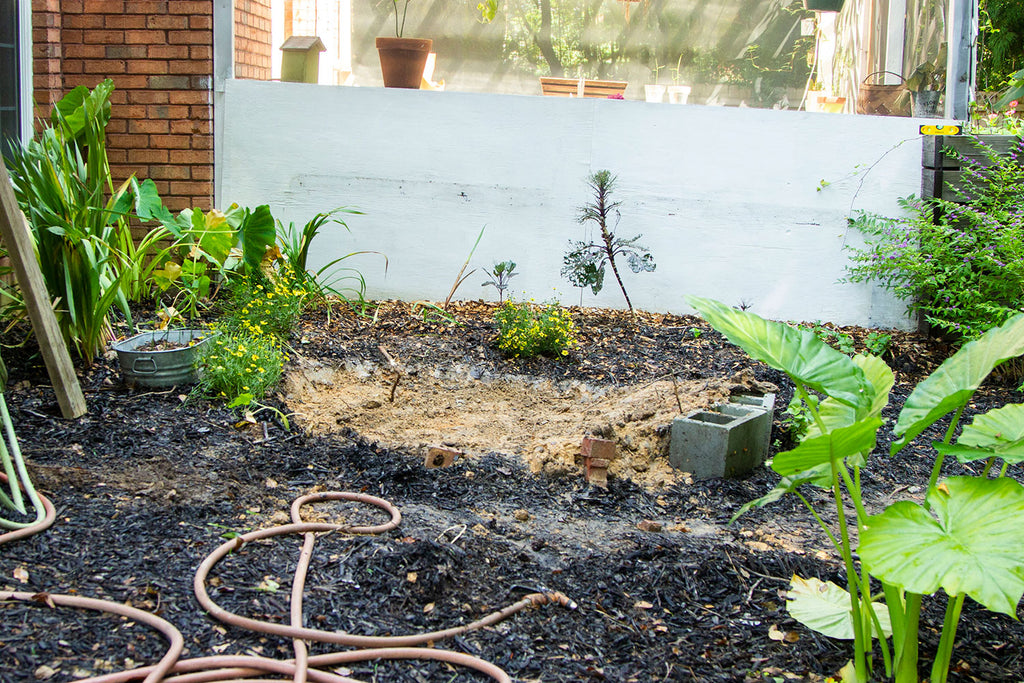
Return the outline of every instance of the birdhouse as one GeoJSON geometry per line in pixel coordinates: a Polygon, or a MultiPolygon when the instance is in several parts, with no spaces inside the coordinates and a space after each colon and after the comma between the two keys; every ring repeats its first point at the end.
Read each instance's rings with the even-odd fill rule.
{"type": "Polygon", "coordinates": [[[319,53],[326,51],[326,47],[318,36],[291,36],[281,45],[282,57],[281,80],[293,82],[318,83],[319,53]]]}

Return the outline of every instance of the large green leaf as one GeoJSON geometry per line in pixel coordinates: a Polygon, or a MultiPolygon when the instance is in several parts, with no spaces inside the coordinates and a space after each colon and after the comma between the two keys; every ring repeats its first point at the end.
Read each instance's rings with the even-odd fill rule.
{"type": "Polygon", "coordinates": [[[962,446],[968,446],[988,450],[994,455],[1012,463],[1024,461],[1024,404],[1010,404],[977,416],[964,428],[956,443],[962,446]]]}
{"type": "Polygon", "coordinates": [[[239,236],[242,243],[243,259],[247,267],[252,271],[258,270],[260,266],[268,248],[276,244],[276,229],[275,222],[268,205],[260,205],[250,212],[246,213],[239,230],[239,236]]]}
{"type": "MultiPolygon", "coordinates": [[[[135,201],[134,207],[136,215],[143,221],[156,220],[165,225],[171,224],[176,227],[173,214],[167,209],[159,195],[156,185],[152,179],[146,179],[140,183],[134,177],[130,178],[135,201]]],[[[180,235],[180,230],[175,233],[180,235]]]]}
{"type": "Polygon", "coordinates": [[[965,405],[982,382],[995,367],[1008,360],[1024,353],[1024,314],[1019,314],[999,327],[988,331],[980,338],[966,344],[927,378],[917,385],[905,403],[894,429],[894,434],[903,436],[892,444],[890,453],[895,453],[905,446],[926,428],[947,414],[965,405]]]}
{"type": "Polygon", "coordinates": [[[830,463],[832,458],[843,459],[874,450],[877,430],[883,422],[877,417],[871,417],[846,427],[839,427],[827,433],[803,440],[795,449],[777,454],[772,462],[772,469],[784,476],[792,475],[825,463],[830,463]]]}
{"type": "MultiPolygon", "coordinates": [[[[827,431],[837,428],[851,425],[860,419],[872,416],[880,416],[882,411],[888,403],[890,391],[894,383],[893,371],[878,356],[858,355],[851,359],[864,373],[870,387],[867,405],[859,411],[855,408],[839,402],[831,398],[827,398],[820,402],[817,409],[822,422],[827,431]]],[[[817,423],[812,421],[804,438],[811,438],[822,433],[817,423]]]]}
{"type": "MultiPolygon", "coordinates": [[[[804,579],[794,574],[787,595],[787,609],[790,615],[805,626],[828,637],[852,641],[855,637],[849,592],[830,581],[823,582],[815,578],[804,579]]],[[[885,603],[873,602],[872,607],[877,617],[885,638],[892,635],[890,617],[885,603]]],[[[872,636],[877,638],[877,633],[873,627],[872,636]]]]}
{"type": "Polygon", "coordinates": [[[865,409],[871,400],[871,392],[863,372],[850,358],[827,345],[810,332],[773,321],[767,321],[752,313],[735,309],[710,299],[689,296],[685,299],[695,309],[716,329],[754,358],[784,372],[792,378],[845,404],[858,409],[865,409]]]}
{"type": "Polygon", "coordinates": [[[880,514],[869,517],[860,537],[858,552],[867,572],[883,581],[916,593],[931,594],[941,588],[950,596],[963,593],[990,609],[1016,618],[1016,607],[1024,591],[1024,487],[1009,478],[987,479],[971,477],[951,477],[927,494],[933,515],[922,506],[909,501],[896,502],[880,514]]]}

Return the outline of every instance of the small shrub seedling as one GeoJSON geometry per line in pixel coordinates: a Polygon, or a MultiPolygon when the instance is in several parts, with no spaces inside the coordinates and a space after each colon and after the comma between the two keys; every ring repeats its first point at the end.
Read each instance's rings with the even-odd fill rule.
{"type": "Polygon", "coordinates": [[[508,288],[512,277],[519,275],[515,271],[517,264],[513,261],[509,260],[495,263],[492,270],[483,269],[484,271],[491,279],[481,284],[481,286],[493,286],[497,290],[499,298],[499,304],[503,302],[505,292],[508,288]]]}
{"type": "Polygon", "coordinates": [[[617,179],[609,170],[600,170],[588,177],[588,184],[593,192],[593,201],[581,206],[578,222],[582,224],[593,222],[600,230],[600,240],[570,241],[569,250],[563,258],[563,266],[561,273],[574,286],[582,288],[590,287],[595,296],[603,287],[606,265],[610,267],[624,296],[628,309],[632,315],[634,310],[618,269],[616,256],[624,256],[633,273],[653,272],[656,267],[653,257],[645,248],[637,244],[642,235],[627,239],[616,237],[614,230],[621,217],[619,210],[621,202],[610,199],[617,179]],[[615,226],[611,225],[614,216],[615,226]]]}

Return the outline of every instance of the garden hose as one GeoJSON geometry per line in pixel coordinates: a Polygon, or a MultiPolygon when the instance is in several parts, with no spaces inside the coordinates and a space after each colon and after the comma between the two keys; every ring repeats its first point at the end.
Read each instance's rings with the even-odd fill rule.
{"type": "MultiPolygon", "coordinates": [[[[152,614],[117,603],[75,596],[42,593],[0,592],[0,601],[18,600],[38,604],[86,608],[124,616],[152,627],[167,639],[170,647],[158,664],[79,680],[84,683],[128,683],[141,680],[145,683],[198,683],[234,681],[248,683],[288,680],[277,677],[286,676],[296,683],[361,683],[357,680],[322,669],[341,664],[379,660],[432,660],[472,669],[500,683],[511,683],[511,678],[500,667],[472,655],[427,647],[416,647],[492,625],[527,608],[556,603],[574,610],[577,604],[560,592],[536,592],[481,619],[459,627],[403,636],[363,636],[304,628],[302,612],[302,597],[316,533],[379,534],[396,528],[402,519],[399,510],[387,500],[364,494],[344,492],[322,492],[299,497],[291,506],[292,523],[242,534],[220,546],[204,559],[197,570],[193,584],[197,600],[211,616],[227,624],[292,639],[295,656],[293,660],[280,660],[248,655],[221,655],[179,660],[183,645],[182,635],[172,624],[152,614]],[[303,544],[293,580],[289,625],[267,623],[233,614],[215,604],[206,591],[206,578],[213,566],[226,555],[252,541],[291,534],[303,534],[303,544]],[[331,500],[346,500],[378,507],[391,515],[387,523],[371,526],[357,526],[328,523],[302,522],[301,506],[331,500]],[[309,656],[305,641],[329,643],[354,647],[362,649],[309,656]]],[[[43,529],[33,527],[17,531],[23,536],[43,529]]],[[[43,497],[48,513],[51,517],[53,506],[43,497]]]]}

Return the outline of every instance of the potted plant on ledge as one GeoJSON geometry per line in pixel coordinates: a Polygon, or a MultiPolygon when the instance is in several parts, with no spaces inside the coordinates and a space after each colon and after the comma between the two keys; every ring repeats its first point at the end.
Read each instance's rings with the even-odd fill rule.
{"type": "Polygon", "coordinates": [[[403,36],[408,7],[411,0],[404,0],[404,4],[399,9],[399,0],[391,0],[395,13],[395,37],[376,37],[376,45],[380,58],[384,87],[419,89],[421,84],[426,63],[432,48],[432,39],[404,38],[403,36]]]}
{"type": "Polygon", "coordinates": [[[944,43],[934,61],[925,62],[920,65],[906,78],[905,86],[910,96],[913,117],[935,118],[939,117],[939,101],[945,88],[947,47],[944,43]]]}

